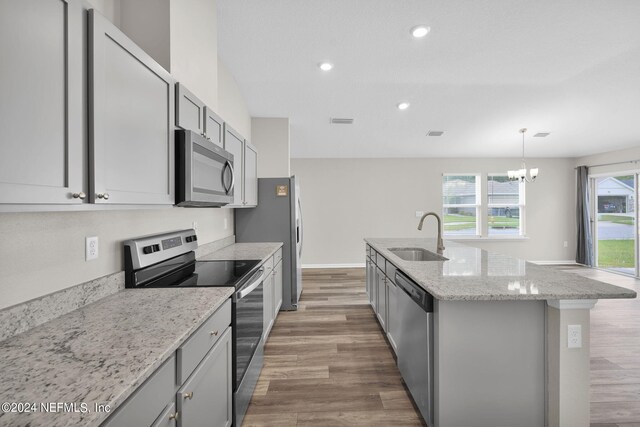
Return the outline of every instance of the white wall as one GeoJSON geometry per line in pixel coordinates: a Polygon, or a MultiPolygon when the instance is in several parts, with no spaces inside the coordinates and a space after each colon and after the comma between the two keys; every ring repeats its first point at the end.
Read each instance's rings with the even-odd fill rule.
{"type": "Polygon", "coordinates": [[[218,57],[218,96],[219,114],[226,122],[246,139],[251,140],[252,136],[251,127],[251,120],[246,103],[234,78],[218,57]]]}
{"type": "MultiPolygon", "coordinates": [[[[412,159],[292,159],[291,166],[300,183],[304,217],[304,238],[303,264],[345,264],[365,262],[363,237],[436,237],[435,221],[429,218],[422,232],[416,230],[419,219],[415,217],[415,210],[441,212],[441,173],[504,172],[519,165],[519,159],[460,159],[416,158],[412,159]]],[[[575,256],[575,184],[574,159],[528,159],[527,164],[541,168],[538,182],[527,185],[526,229],[529,239],[522,241],[484,241],[462,242],[474,246],[531,260],[572,260],[575,256]],[[563,247],[566,240],[569,247],[563,247]]]]}
{"type": "MultiPolygon", "coordinates": [[[[122,241],[133,237],[191,227],[194,220],[198,223],[199,244],[205,244],[233,234],[233,209],[196,209],[168,207],[164,209],[72,212],[0,213],[0,309],[118,271],[123,269],[122,241]],[[85,236],[99,236],[99,259],[87,263],[84,259],[85,236]],[[225,218],[228,225],[224,229],[225,218]]],[[[224,87],[222,98],[218,104],[216,25],[215,18],[216,2],[208,0],[191,0],[171,3],[185,4],[173,19],[181,21],[182,31],[172,34],[173,55],[180,46],[191,46],[192,50],[187,50],[174,57],[189,56],[189,61],[176,71],[192,90],[208,104],[216,107],[220,115],[229,120],[241,131],[250,136],[250,120],[245,103],[232,77],[227,72],[219,84],[224,87]],[[208,29],[188,30],[207,23],[208,29]],[[205,40],[211,40],[211,45],[207,46],[205,40]],[[201,44],[192,44],[199,39],[201,44]]],[[[94,6],[112,21],[119,19],[118,0],[94,0],[94,6]]]]}
{"type": "Polygon", "coordinates": [[[290,164],[290,130],[288,118],[259,118],[253,117],[251,121],[252,133],[252,142],[260,152],[257,173],[259,178],[268,177],[287,177],[291,175],[290,164]]]}

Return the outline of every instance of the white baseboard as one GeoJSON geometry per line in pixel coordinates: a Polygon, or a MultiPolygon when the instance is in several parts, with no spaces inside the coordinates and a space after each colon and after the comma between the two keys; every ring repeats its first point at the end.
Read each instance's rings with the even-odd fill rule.
{"type": "Polygon", "coordinates": [[[574,260],[532,260],[531,263],[539,265],[580,265],[574,260]]]}
{"type": "Polygon", "coordinates": [[[347,268],[364,268],[366,263],[348,263],[346,264],[303,264],[301,269],[326,269],[347,268]]]}

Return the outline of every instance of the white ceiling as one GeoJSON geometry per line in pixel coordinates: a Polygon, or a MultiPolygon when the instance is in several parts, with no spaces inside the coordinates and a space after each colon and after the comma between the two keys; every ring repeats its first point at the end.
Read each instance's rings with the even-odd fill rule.
{"type": "Polygon", "coordinates": [[[517,129],[527,127],[526,157],[574,157],[640,145],[640,1],[634,0],[287,0],[218,0],[218,55],[237,80],[252,116],[291,118],[291,157],[519,157],[522,139],[517,129]],[[431,26],[431,33],[423,39],[413,39],[408,30],[418,23],[431,26]],[[330,117],[354,117],[354,125],[330,125],[330,117]],[[319,62],[331,61],[336,67],[328,73],[318,69],[319,62]],[[427,130],[445,130],[443,137],[426,137],[427,130]],[[400,112],[395,105],[401,101],[410,101],[410,109],[400,112]],[[551,131],[549,138],[531,138],[535,132],[551,131]]]}

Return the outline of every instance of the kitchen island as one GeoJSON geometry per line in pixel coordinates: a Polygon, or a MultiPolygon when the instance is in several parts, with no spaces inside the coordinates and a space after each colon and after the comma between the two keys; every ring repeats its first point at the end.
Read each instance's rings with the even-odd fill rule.
{"type": "MultiPolygon", "coordinates": [[[[367,239],[367,287],[372,305],[392,347],[397,353],[399,367],[408,358],[399,342],[409,337],[413,342],[429,334],[428,352],[424,355],[425,370],[429,367],[429,382],[417,384],[418,388],[429,388],[425,395],[411,391],[425,417],[438,427],[469,425],[478,426],[589,426],[589,311],[599,299],[636,297],[633,291],[537,265],[518,259],[447,241],[441,259],[436,253],[436,239],[367,239]],[[399,310],[401,286],[397,286],[396,273],[409,280],[432,297],[432,314],[428,323],[402,323],[407,309],[399,310]],[[430,261],[412,261],[410,254],[424,254],[430,261]],[[431,414],[420,402],[431,395],[431,414]],[[572,332],[571,341],[568,335],[569,328],[572,332]]],[[[405,372],[403,376],[410,390],[415,379],[405,372]]]]}

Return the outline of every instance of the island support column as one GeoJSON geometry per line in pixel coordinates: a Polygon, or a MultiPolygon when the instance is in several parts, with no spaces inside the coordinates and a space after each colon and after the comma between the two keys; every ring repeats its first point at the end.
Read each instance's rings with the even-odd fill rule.
{"type": "Polygon", "coordinates": [[[590,310],[598,300],[549,300],[547,310],[547,339],[546,346],[547,368],[547,427],[589,426],[590,422],[590,310]],[[568,329],[570,325],[580,325],[581,348],[569,348],[569,336],[568,329]]]}

